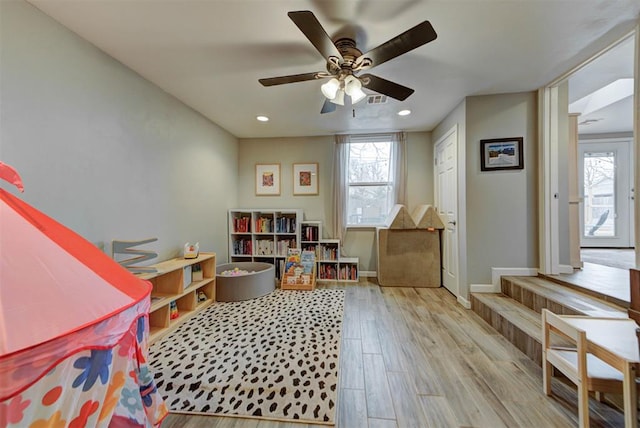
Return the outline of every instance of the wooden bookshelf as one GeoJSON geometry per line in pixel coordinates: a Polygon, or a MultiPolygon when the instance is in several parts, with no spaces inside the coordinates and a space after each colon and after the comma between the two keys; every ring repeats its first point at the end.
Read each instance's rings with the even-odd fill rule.
{"type": "Polygon", "coordinates": [[[181,324],[215,301],[216,253],[200,253],[198,257],[193,259],[176,258],[152,265],[158,272],[137,275],[142,279],[150,281],[153,287],[151,294],[151,305],[149,318],[150,330],[149,342],[152,343],[176,328],[181,324]],[[202,272],[202,279],[192,281],[192,274],[194,265],[200,265],[202,272]],[[170,320],[170,303],[176,301],[179,317],[170,320]],[[199,292],[203,292],[207,299],[199,303],[198,298],[199,292]]]}

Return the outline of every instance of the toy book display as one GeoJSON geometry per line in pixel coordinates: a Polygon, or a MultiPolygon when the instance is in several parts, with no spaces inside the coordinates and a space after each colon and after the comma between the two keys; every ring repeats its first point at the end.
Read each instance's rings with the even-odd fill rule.
{"type": "Polygon", "coordinates": [[[290,248],[288,251],[284,272],[282,276],[281,289],[288,290],[314,290],[316,279],[315,276],[315,252],[311,251],[302,251],[297,248],[290,248]]]}

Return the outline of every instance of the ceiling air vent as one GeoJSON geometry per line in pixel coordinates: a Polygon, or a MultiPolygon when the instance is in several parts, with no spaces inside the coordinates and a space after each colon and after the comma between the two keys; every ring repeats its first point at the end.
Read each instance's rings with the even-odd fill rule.
{"type": "Polygon", "coordinates": [[[376,94],[374,95],[369,95],[367,100],[367,104],[369,105],[374,104],[385,104],[387,101],[387,95],[376,94]]]}

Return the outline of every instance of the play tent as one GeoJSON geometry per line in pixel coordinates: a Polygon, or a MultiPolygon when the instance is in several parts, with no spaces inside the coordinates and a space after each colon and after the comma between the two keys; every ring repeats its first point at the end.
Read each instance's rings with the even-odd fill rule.
{"type": "MultiPolygon", "coordinates": [[[[167,413],[166,406],[157,391],[147,364],[148,315],[151,285],[129,273],[91,243],[4,190],[0,188],[0,427],[129,427],[158,425],[167,413]]],[[[7,179],[9,166],[0,163],[0,178],[7,179]]],[[[11,182],[22,188],[17,173],[11,182]]]]}

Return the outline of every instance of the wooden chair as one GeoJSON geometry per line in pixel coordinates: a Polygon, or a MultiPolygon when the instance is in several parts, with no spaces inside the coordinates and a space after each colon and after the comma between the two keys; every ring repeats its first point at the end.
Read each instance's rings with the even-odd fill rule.
{"type": "Polygon", "coordinates": [[[543,389],[546,395],[551,396],[551,380],[553,367],[560,371],[577,386],[578,396],[578,409],[579,427],[589,427],[589,391],[597,392],[597,398],[601,400],[600,393],[622,393],[623,387],[623,374],[595,356],[587,352],[586,332],[568,324],[560,317],[546,309],[542,309],[543,337],[543,351],[542,355],[543,371],[543,389]],[[568,346],[559,346],[551,343],[551,333],[555,333],[571,345],[568,346]]]}

